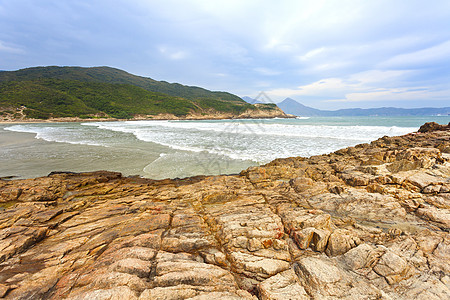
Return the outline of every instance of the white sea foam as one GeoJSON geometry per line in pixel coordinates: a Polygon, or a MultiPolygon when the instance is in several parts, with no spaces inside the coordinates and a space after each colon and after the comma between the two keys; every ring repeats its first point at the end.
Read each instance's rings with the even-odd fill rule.
{"type": "Polygon", "coordinates": [[[131,133],[136,133],[153,128],[171,128],[181,130],[209,131],[219,133],[228,133],[258,135],[269,135],[285,137],[298,137],[346,139],[353,140],[369,141],[384,135],[398,135],[407,133],[416,130],[416,128],[390,126],[392,127],[382,126],[342,126],[320,125],[301,125],[269,123],[229,122],[218,123],[206,122],[201,122],[147,121],[127,121],[129,122],[107,123],[85,123],[81,125],[97,126],[98,128],[131,133]]]}
{"type": "Polygon", "coordinates": [[[386,135],[392,136],[404,134],[415,130],[417,128],[388,126],[357,126],[307,125],[300,123],[283,123],[284,120],[256,121],[243,120],[223,121],[161,121],[133,121],[109,123],[87,123],[82,125],[95,126],[100,129],[133,134],[139,140],[156,143],[176,150],[200,153],[204,152],[228,157],[233,159],[250,160],[262,163],[279,157],[300,156],[309,156],[331,152],[344,147],[370,141],[386,135]]]}
{"type": "Polygon", "coordinates": [[[42,163],[54,168],[78,171],[104,169],[117,170],[129,175],[137,174],[152,178],[182,177],[194,175],[238,173],[243,169],[278,158],[294,156],[309,156],[332,152],[339,149],[374,140],[383,136],[394,136],[416,131],[421,124],[431,121],[446,123],[450,121],[449,117],[361,118],[356,117],[336,118],[311,117],[294,119],[236,120],[198,121],[164,120],[113,122],[77,123],[47,123],[6,125],[0,126],[0,135],[3,129],[11,131],[33,133],[37,139],[60,143],[57,147],[42,142],[29,144],[25,147],[3,146],[0,152],[0,163],[6,175],[17,168],[17,162],[24,161],[23,173],[35,176],[45,176],[51,169],[42,167],[42,163]],[[75,154],[80,164],[73,169],[73,165],[64,163],[73,161],[75,154]],[[94,145],[98,147],[82,146],[73,146],[69,144],[94,145]]]}
{"type": "MultiPolygon", "coordinates": [[[[101,146],[121,147],[126,137],[128,143],[133,141],[131,137],[144,142],[155,143],[169,148],[173,150],[201,155],[205,153],[237,160],[249,160],[259,163],[265,163],[278,157],[303,156],[308,156],[328,153],[344,147],[355,145],[359,143],[369,142],[385,135],[392,136],[405,134],[418,129],[413,127],[344,125],[316,124],[312,123],[308,119],[278,120],[265,120],[188,121],[168,121],[162,120],[140,121],[110,122],[99,122],[76,124],[30,124],[10,126],[4,129],[13,131],[35,133],[37,138],[48,141],[101,146]]],[[[168,160],[170,156],[161,155],[161,159],[168,160]]]]}
{"type": "Polygon", "coordinates": [[[27,124],[25,125],[15,125],[8,127],[4,128],[5,130],[18,132],[31,133],[35,134],[35,139],[40,139],[51,142],[59,142],[64,143],[85,145],[98,146],[108,146],[100,142],[92,139],[86,138],[87,136],[81,130],[74,128],[57,127],[49,126],[44,126],[41,124],[27,124]]]}

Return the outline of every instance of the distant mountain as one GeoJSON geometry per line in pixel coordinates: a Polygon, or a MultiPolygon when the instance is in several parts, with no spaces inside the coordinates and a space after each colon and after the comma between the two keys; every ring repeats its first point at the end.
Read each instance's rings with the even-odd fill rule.
{"type": "Polygon", "coordinates": [[[247,96],[242,97],[240,98],[242,99],[246,102],[250,104],[258,103],[258,101],[257,100],[247,96]]]}
{"type": "Polygon", "coordinates": [[[282,101],[283,102],[277,104],[282,110],[289,114],[292,114],[298,116],[321,116],[323,115],[323,111],[306,106],[290,98],[286,98],[286,99],[282,101]]]}
{"type": "Polygon", "coordinates": [[[242,99],[246,102],[250,104],[261,104],[265,102],[262,102],[256,99],[246,96],[242,97],[242,99]]]}
{"type": "Polygon", "coordinates": [[[244,115],[251,117],[257,117],[259,111],[263,115],[283,116],[283,113],[275,106],[257,106],[249,104],[237,96],[226,92],[214,92],[198,87],[158,81],[148,78],[134,75],[118,69],[107,67],[94,67],[90,68],[49,66],[29,68],[15,71],[0,71],[0,118],[5,119],[30,118],[46,119],[50,118],[71,117],[91,118],[104,117],[123,118],[150,117],[162,114],[167,114],[182,117],[189,115],[204,118],[210,116],[237,117],[244,115]]]}
{"type": "Polygon", "coordinates": [[[285,100],[277,104],[285,113],[300,116],[416,116],[439,115],[450,115],[450,107],[438,108],[417,108],[409,109],[388,107],[365,109],[358,108],[346,109],[342,109],[333,111],[316,109],[304,105],[290,98],[286,98],[285,100]]]}

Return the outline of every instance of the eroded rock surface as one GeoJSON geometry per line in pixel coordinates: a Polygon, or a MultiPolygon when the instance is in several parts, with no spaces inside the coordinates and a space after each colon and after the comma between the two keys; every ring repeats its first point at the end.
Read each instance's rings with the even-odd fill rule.
{"type": "Polygon", "coordinates": [[[235,176],[217,176],[157,181],[132,177],[124,178],[118,173],[104,171],[78,174],[54,173],[46,177],[26,180],[0,181],[0,297],[11,299],[425,299],[450,299],[450,132],[447,126],[429,126],[420,132],[392,138],[385,137],[371,143],[343,149],[331,154],[306,158],[278,159],[264,166],[250,168],[235,176]]]}

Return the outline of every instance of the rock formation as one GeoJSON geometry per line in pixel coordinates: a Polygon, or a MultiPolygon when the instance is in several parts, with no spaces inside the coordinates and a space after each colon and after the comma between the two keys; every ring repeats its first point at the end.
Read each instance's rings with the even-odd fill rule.
{"type": "MultiPolygon", "coordinates": [[[[249,109],[240,113],[226,112],[211,110],[199,112],[191,112],[183,116],[177,116],[173,114],[166,113],[162,113],[155,115],[136,115],[129,119],[121,119],[122,121],[135,120],[209,120],[238,119],[255,119],[278,118],[296,118],[296,116],[284,113],[281,109],[276,106],[265,107],[264,104],[254,104],[254,109],[249,109]]],[[[96,114],[91,118],[69,117],[61,117],[45,119],[35,119],[29,118],[23,113],[24,108],[7,108],[7,109],[0,107],[0,122],[7,123],[21,123],[25,122],[29,123],[62,122],[88,122],[111,121],[118,121],[119,119],[109,117],[105,114],[96,114]]]]}
{"type": "Polygon", "coordinates": [[[343,149],[328,155],[279,159],[264,166],[249,168],[238,175],[199,177],[158,181],[133,177],[124,178],[118,173],[104,171],[78,174],[66,173],[53,173],[46,177],[24,180],[0,181],[0,297],[11,299],[425,299],[450,299],[450,131],[447,125],[436,130],[428,130],[399,137],[385,137],[371,143],[343,149]]]}

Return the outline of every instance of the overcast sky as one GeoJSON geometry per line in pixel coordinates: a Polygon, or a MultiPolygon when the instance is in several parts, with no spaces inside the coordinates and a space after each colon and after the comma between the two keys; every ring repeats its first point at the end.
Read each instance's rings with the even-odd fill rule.
{"type": "Polygon", "coordinates": [[[77,0],[0,0],[0,70],[14,70],[27,67],[50,65],[73,66],[110,66],[153,79],[199,86],[209,89],[229,91],[240,96],[256,97],[263,90],[275,103],[289,97],[304,104],[319,108],[335,109],[340,108],[393,106],[397,107],[450,106],[450,0],[389,0],[357,1],[349,0],[273,1],[231,0],[223,1],[77,0]]]}

